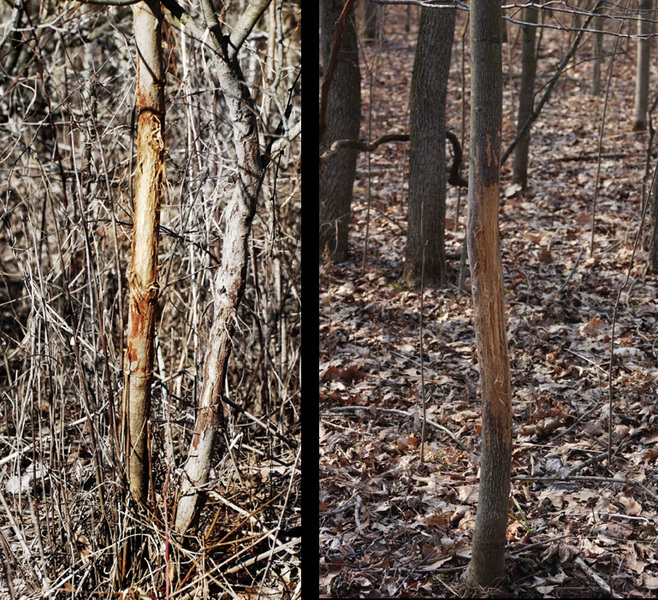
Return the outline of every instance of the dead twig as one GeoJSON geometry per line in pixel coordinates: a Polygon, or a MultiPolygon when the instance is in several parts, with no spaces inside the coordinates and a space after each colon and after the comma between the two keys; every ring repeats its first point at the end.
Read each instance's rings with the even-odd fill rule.
{"type": "Polygon", "coordinates": [[[599,587],[613,598],[621,598],[622,596],[614,592],[608,584],[588,565],[584,562],[582,558],[578,557],[575,559],[575,563],[582,568],[585,572],[599,587]]]}
{"type": "MultiPolygon", "coordinates": [[[[350,406],[348,407],[335,407],[328,409],[328,412],[346,412],[359,410],[363,410],[369,412],[376,411],[403,416],[412,419],[416,417],[412,414],[398,409],[387,409],[379,408],[374,406],[370,407],[362,406],[350,406]]],[[[426,418],[426,423],[431,426],[442,431],[446,434],[458,445],[460,449],[465,450],[464,446],[456,436],[448,429],[440,424],[426,418]]]]}
{"type": "Polygon", "coordinates": [[[511,478],[514,481],[535,481],[542,482],[565,481],[575,481],[599,483],[616,483],[636,486],[641,488],[650,496],[655,500],[658,501],[658,494],[650,489],[642,483],[627,479],[619,478],[614,478],[591,476],[565,476],[559,477],[537,477],[515,476],[511,478]]]}

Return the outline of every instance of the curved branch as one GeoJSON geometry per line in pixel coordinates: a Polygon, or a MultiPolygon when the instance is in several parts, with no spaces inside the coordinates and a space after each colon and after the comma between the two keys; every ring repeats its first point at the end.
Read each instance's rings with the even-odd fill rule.
{"type": "Polygon", "coordinates": [[[453,148],[454,156],[448,180],[450,184],[456,187],[468,187],[468,182],[460,175],[460,170],[463,160],[463,155],[460,143],[457,137],[453,132],[446,130],[446,136],[451,143],[453,148]]]}
{"type": "Polygon", "coordinates": [[[346,139],[340,140],[336,140],[328,150],[321,155],[320,160],[322,163],[338,152],[339,148],[349,148],[367,152],[374,151],[379,145],[390,142],[399,141],[408,142],[410,136],[407,134],[385,134],[374,140],[373,142],[369,143],[359,140],[352,140],[346,139]]]}
{"type": "MultiPolygon", "coordinates": [[[[344,139],[335,141],[330,148],[321,155],[320,162],[324,162],[339,151],[342,148],[349,148],[359,150],[357,151],[371,152],[381,145],[390,142],[405,142],[410,140],[409,134],[386,134],[377,138],[370,143],[359,140],[352,140],[344,139]]],[[[463,160],[463,155],[460,143],[457,137],[453,132],[446,130],[446,137],[450,141],[453,148],[454,157],[447,182],[456,187],[468,187],[468,182],[461,176],[460,171],[463,160]]]]}

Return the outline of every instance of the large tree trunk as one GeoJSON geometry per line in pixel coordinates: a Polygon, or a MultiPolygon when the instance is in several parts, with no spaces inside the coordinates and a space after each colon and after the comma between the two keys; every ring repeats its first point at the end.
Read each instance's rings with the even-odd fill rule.
{"type": "Polygon", "coordinates": [[[638,23],[638,34],[642,37],[637,40],[636,80],[635,91],[633,129],[635,131],[644,131],[647,127],[647,118],[650,72],[650,58],[651,38],[647,37],[652,33],[652,27],[651,18],[652,0],[640,0],[640,9],[646,12],[640,16],[638,23]]]}
{"type": "Polygon", "coordinates": [[[446,172],[445,141],[446,137],[446,98],[455,20],[455,8],[436,8],[422,7],[410,92],[410,158],[408,226],[404,268],[401,280],[411,287],[419,287],[424,264],[424,285],[429,286],[442,286],[445,279],[445,243],[444,238],[445,220],[446,172]]]}
{"type": "Polygon", "coordinates": [[[129,274],[130,294],[127,346],[125,360],[126,378],[124,390],[124,409],[127,431],[127,473],[130,491],[135,501],[147,503],[149,482],[148,433],[147,423],[150,407],[150,395],[154,349],[154,335],[158,293],[157,270],[158,232],[161,200],[166,177],[165,168],[164,119],[165,115],[161,28],[162,17],[159,2],[141,2],[133,6],[134,23],[137,51],[137,166],[135,171],[132,258],[129,274]]]}
{"type": "Polygon", "coordinates": [[[482,386],[482,443],[480,465],[480,485],[471,560],[465,575],[467,581],[490,586],[505,575],[505,546],[509,504],[512,439],[511,430],[512,420],[509,365],[503,299],[503,286],[498,227],[500,152],[502,121],[502,57],[500,37],[501,6],[499,0],[472,0],[470,20],[471,60],[471,157],[469,174],[467,242],[470,265],[476,339],[482,386]]]}
{"type": "MultiPolygon", "coordinates": [[[[319,175],[320,205],[320,254],[324,253],[326,248],[333,261],[340,262],[346,260],[348,252],[348,237],[353,183],[355,175],[357,153],[356,149],[343,148],[321,164],[319,175]]],[[[329,149],[334,141],[342,139],[358,140],[360,121],[360,77],[357,40],[354,18],[352,14],[346,21],[340,46],[336,71],[326,102],[325,128],[321,133],[320,154],[329,149]]],[[[322,53],[324,72],[326,78],[334,26],[343,8],[344,0],[322,0],[320,4],[322,53]]]]}
{"type": "MultiPolygon", "coordinates": [[[[528,24],[522,26],[523,37],[522,54],[522,71],[519,95],[519,103],[517,123],[517,133],[521,131],[527,120],[531,118],[533,110],[534,93],[537,59],[535,42],[538,17],[538,7],[530,6],[525,9],[524,21],[528,24]]],[[[527,182],[528,158],[530,139],[530,129],[527,129],[521,136],[515,148],[513,172],[513,181],[522,185],[525,190],[527,182]]]]}
{"type": "MultiPolygon", "coordinates": [[[[203,378],[195,429],[189,450],[175,520],[175,529],[181,534],[186,532],[194,520],[205,497],[203,486],[208,482],[212,456],[222,413],[222,397],[237,315],[237,310],[242,298],[245,284],[248,254],[248,239],[262,181],[263,167],[260,156],[256,112],[250,93],[235,57],[235,51],[222,49],[221,29],[210,0],[204,0],[203,5],[206,22],[211,32],[211,42],[216,53],[214,62],[219,83],[227,105],[229,117],[233,125],[233,141],[237,157],[238,174],[229,203],[224,212],[226,220],[222,247],[221,264],[215,278],[214,322],[210,334],[204,363],[203,378]]],[[[203,35],[194,26],[188,15],[171,11],[191,28],[192,34],[203,35]]],[[[248,30],[256,23],[252,20],[248,30]]]]}

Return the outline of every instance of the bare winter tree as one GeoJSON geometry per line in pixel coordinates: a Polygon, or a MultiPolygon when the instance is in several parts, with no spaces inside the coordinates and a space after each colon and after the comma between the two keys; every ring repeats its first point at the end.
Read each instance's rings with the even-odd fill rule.
{"type": "Polygon", "coordinates": [[[504,310],[502,268],[499,245],[498,222],[501,132],[502,128],[502,60],[500,32],[501,6],[497,0],[474,0],[471,4],[470,24],[471,46],[471,158],[469,172],[467,241],[470,264],[476,342],[482,385],[482,441],[480,465],[480,484],[471,560],[465,574],[465,580],[488,586],[505,576],[505,548],[509,498],[512,443],[512,416],[509,363],[504,310]]]}
{"type": "Polygon", "coordinates": [[[455,7],[440,8],[424,7],[421,11],[419,30],[411,82],[410,97],[409,201],[408,224],[404,269],[401,278],[408,286],[419,287],[422,273],[428,286],[441,286],[445,279],[445,240],[446,152],[445,148],[446,128],[446,98],[455,20],[455,7]]]}
{"type": "MultiPolygon", "coordinates": [[[[356,29],[352,12],[354,1],[332,0],[323,0],[320,4],[321,18],[321,44],[324,69],[324,89],[328,91],[323,98],[326,108],[324,123],[320,123],[321,153],[330,148],[334,141],[345,139],[358,140],[360,121],[360,76],[356,29]],[[335,71],[330,71],[332,50],[335,55],[335,71]]],[[[320,253],[327,251],[334,261],[340,262],[347,259],[348,249],[348,237],[353,185],[356,169],[356,149],[343,148],[320,166],[319,181],[320,253]]]]}
{"type": "MultiPolygon", "coordinates": [[[[174,526],[178,532],[185,533],[196,515],[199,503],[203,496],[203,487],[208,480],[222,411],[223,391],[235,327],[236,311],[243,296],[248,258],[248,239],[263,175],[263,163],[260,156],[258,130],[253,102],[235,56],[246,35],[230,39],[227,45],[211,0],[204,0],[202,4],[205,21],[214,53],[214,63],[233,126],[233,141],[237,157],[237,178],[231,200],[225,210],[226,222],[222,247],[222,263],[215,277],[214,319],[204,362],[203,382],[194,432],[188,455],[174,526]]],[[[169,0],[163,2],[176,18],[198,38],[203,37],[204,29],[195,22],[189,14],[169,0]]],[[[248,18],[242,20],[242,30],[250,31],[268,4],[270,0],[251,0],[248,18]]]]}
{"type": "Polygon", "coordinates": [[[522,130],[526,122],[532,117],[534,100],[534,91],[537,63],[537,51],[535,42],[536,25],[538,21],[538,9],[534,6],[529,6],[525,9],[524,16],[525,23],[522,27],[522,71],[519,94],[519,104],[517,120],[517,131],[522,132],[514,152],[513,181],[520,184],[525,188],[528,175],[528,157],[530,142],[530,129],[522,130]]]}
{"type": "Polygon", "coordinates": [[[127,475],[131,494],[136,501],[146,504],[149,484],[148,429],[147,423],[150,410],[155,324],[157,314],[158,285],[157,280],[158,234],[161,202],[166,181],[165,164],[165,122],[164,77],[161,34],[162,13],[158,2],[133,4],[135,38],[137,53],[137,165],[135,174],[132,249],[132,257],[128,280],[130,284],[129,316],[125,365],[126,380],[124,384],[124,414],[127,432],[127,475]]]}
{"type": "Polygon", "coordinates": [[[634,106],[634,113],[632,126],[634,131],[642,131],[646,129],[647,125],[647,117],[650,76],[650,62],[651,40],[650,34],[652,33],[653,23],[649,17],[652,9],[653,0],[641,0],[640,4],[640,8],[643,12],[638,21],[638,35],[640,36],[637,41],[637,51],[636,72],[634,106]]]}

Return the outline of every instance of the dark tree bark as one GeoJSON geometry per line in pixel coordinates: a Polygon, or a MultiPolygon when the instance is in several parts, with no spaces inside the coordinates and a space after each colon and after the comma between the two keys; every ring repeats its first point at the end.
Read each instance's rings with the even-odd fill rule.
{"type": "Polygon", "coordinates": [[[645,37],[637,39],[637,46],[636,81],[635,89],[633,131],[644,131],[647,127],[647,117],[650,74],[650,58],[651,38],[647,37],[652,33],[652,24],[650,20],[651,16],[652,0],[640,0],[640,9],[647,12],[640,16],[638,23],[638,34],[645,37]]]}
{"type": "MultiPolygon", "coordinates": [[[[519,103],[517,123],[517,132],[520,132],[527,120],[532,116],[537,59],[535,39],[538,19],[538,7],[530,6],[525,9],[524,21],[528,24],[522,27],[523,36],[522,55],[522,71],[519,95],[519,103]]],[[[527,129],[520,137],[515,149],[513,172],[513,182],[522,184],[524,190],[527,183],[528,157],[530,138],[530,129],[527,129]]]]}
{"type": "MultiPolygon", "coordinates": [[[[319,177],[320,203],[320,254],[324,253],[326,248],[333,261],[340,262],[346,260],[348,252],[348,236],[353,184],[356,167],[357,150],[351,149],[342,149],[320,166],[319,177]]],[[[357,40],[354,18],[350,16],[345,23],[335,75],[328,93],[324,126],[320,132],[321,137],[320,154],[329,148],[334,141],[342,139],[358,139],[360,122],[360,77],[357,40]]],[[[332,75],[327,72],[334,28],[345,3],[341,0],[321,0],[321,21],[322,58],[326,77],[332,75]]]]}
{"type": "Polygon", "coordinates": [[[505,547],[509,502],[512,441],[512,420],[509,363],[503,300],[503,286],[498,227],[500,152],[502,121],[502,57],[500,35],[501,5],[499,0],[472,0],[470,21],[471,59],[471,157],[469,173],[467,242],[470,265],[476,341],[482,386],[482,443],[480,465],[480,485],[471,560],[464,576],[467,582],[488,586],[505,576],[505,547]]]}
{"type": "Polygon", "coordinates": [[[455,20],[455,8],[433,8],[423,7],[421,11],[418,37],[410,91],[410,158],[408,226],[404,268],[401,279],[409,287],[419,287],[423,272],[425,286],[442,286],[445,279],[445,243],[444,239],[445,221],[446,169],[445,139],[446,135],[446,98],[455,20]]]}

